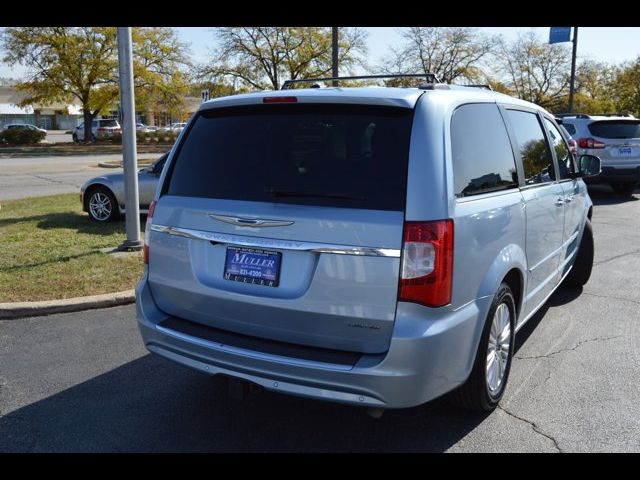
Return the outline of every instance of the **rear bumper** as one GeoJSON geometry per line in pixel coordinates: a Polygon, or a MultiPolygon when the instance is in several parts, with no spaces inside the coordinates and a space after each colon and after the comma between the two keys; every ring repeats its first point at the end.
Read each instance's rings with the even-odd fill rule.
{"type": "Polygon", "coordinates": [[[145,345],[149,351],[206,373],[227,375],[258,384],[268,390],[317,399],[371,407],[396,408],[412,407],[433,399],[455,388],[465,381],[471,370],[485,317],[492,298],[485,297],[443,317],[439,310],[406,303],[399,304],[392,338],[388,352],[375,355],[363,354],[351,365],[339,365],[282,356],[275,356],[193,336],[159,326],[160,322],[168,325],[169,316],[157,308],[145,275],[136,288],[136,299],[138,323],[145,345]]]}
{"type": "Polygon", "coordinates": [[[640,182],[640,165],[636,167],[618,167],[602,166],[602,171],[599,175],[591,177],[587,177],[583,179],[586,184],[606,184],[622,182],[640,182]]]}

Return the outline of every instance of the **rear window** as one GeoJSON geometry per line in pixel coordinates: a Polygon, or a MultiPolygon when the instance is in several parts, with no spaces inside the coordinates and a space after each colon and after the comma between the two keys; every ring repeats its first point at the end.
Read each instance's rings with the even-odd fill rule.
{"type": "Polygon", "coordinates": [[[99,126],[104,127],[116,127],[118,126],[116,120],[112,119],[108,120],[100,120],[99,122],[99,126]]]}
{"type": "Polygon", "coordinates": [[[597,137],[613,139],[640,138],[640,120],[621,120],[619,121],[599,121],[589,124],[588,128],[591,134],[597,137]]]}
{"type": "Polygon", "coordinates": [[[352,105],[298,105],[268,105],[215,109],[199,113],[178,150],[166,192],[171,195],[354,208],[388,210],[404,210],[408,156],[413,111],[399,108],[352,105]]]}

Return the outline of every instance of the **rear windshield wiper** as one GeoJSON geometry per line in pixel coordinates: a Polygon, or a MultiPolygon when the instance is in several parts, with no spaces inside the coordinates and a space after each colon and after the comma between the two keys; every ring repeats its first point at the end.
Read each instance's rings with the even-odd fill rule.
{"type": "Polygon", "coordinates": [[[364,200],[364,198],[340,193],[324,192],[301,191],[287,190],[276,190],[272,189],[267,192],[273,197],[280,198],[294,197],[315,198],[329,198],[333,199],[356,200],[364,200]]]}

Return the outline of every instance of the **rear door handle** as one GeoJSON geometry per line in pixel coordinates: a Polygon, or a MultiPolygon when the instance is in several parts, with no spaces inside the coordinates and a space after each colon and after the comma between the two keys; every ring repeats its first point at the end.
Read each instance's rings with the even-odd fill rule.
{"type": "Polygon", "coordinates": [[[563,206],[565,204],[565,200],[561,198],[558,198],[555,203],[556,206],[563,206]]]}
{"type": "Polygon", "coordinates": [[[565,203],[570,203],[573,199],[573,195],[568,195],[570,196],[565,197],[565,203]]]}

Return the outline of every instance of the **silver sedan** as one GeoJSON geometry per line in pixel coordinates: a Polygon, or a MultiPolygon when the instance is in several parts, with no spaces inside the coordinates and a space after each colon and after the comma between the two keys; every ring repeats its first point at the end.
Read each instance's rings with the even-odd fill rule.
{"type": "MultiPolygon", "coordinates": [[[[125,196],[124,173],[111,173],[88,180],[81,188],[81,198],[83,210],[87,212],[91,220],[98,222],[108,222],[118,220],[125,212],[125,196]]],[[[138,176],[140,212],[146,213],[150,204],[153,199],[159,178],[168,156],[168,152],[163,155],[150,166],[139,171],[138,176]]]]}

